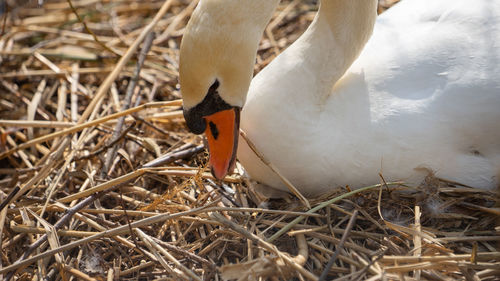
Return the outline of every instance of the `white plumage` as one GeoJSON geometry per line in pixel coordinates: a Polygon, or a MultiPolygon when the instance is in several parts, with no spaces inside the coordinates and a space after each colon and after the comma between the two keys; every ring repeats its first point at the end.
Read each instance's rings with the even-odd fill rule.
{"type": "MultiPolygon", "coordinates": [[[[355,13],[340,15],[327,7],[329,2],[348,3],[352,1],[324,0],[316,19],[308,31],[253,79],[241,117],[241,127],[263,155],[304,194],[315,195],[343,185],[359,187],[380,182],[379,171],[388,180],[404,180],[417,185],[431,170],[438,177],[479,188],[493,188],[497,186],[500,170],[500,1],[486,0],[404,0],[377,18],[372,36],[357,59],[352,64],[352,49],[364,47],[349,44],[349,34],[357,17],[367,15],[355,13]]],[[[242,139],[239,145],[238,158],[252,178],[273,187],[288,190],[274,173],[264,166],[242,139]]]]}

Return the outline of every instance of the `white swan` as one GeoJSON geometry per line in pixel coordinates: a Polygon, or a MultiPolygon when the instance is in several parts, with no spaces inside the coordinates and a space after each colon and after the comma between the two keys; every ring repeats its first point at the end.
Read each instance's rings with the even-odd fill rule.
{"type": "MultiPolygon", "coordinates": [[[[377,18],[372,38],[367,42],[375,21],[377,0],[322,0],[315,20],[304,34],[252,80],[241,116],[241,127],[263,155],[305,195],[315,195],[341,185],[357,187],[380,182],[379,171],[388,180],[403,180],[417,185],[430,171],[441,178],[480,188],[495,188],[500,174],[500,1],[480,0],[404,0],[377,18]]],[[[181,45],[180,79],[187,124],[196,133],[207,132],[214,174],[220,179],[233,165],[236,146],[239,108],[243,106],[250,81],[258,42],[264,28],[277,4],[278,0],[201,0],[189,23],[181,45]]],[[[287,190],[278,177],[254,155],[245,142],[241,142],[237,156],[251,177],[272,187],[287,190]]]]}

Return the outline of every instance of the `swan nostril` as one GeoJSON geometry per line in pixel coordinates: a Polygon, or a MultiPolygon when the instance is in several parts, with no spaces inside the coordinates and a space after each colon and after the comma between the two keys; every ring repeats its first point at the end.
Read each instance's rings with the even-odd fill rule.
{"type": "Polygon", "coordinates": [[[219,135],[219,132],[217,127],[216,124],[211,121],[210,120],[209,125],[211,133],[215,140],[217,140],[219,135]]]}

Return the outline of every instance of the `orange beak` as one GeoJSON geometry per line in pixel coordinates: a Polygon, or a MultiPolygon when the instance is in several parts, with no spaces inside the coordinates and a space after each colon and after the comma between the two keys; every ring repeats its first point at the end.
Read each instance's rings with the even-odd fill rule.
{"type": "Polygon", "coordinates": [[[234,108],[230,109],[224,110],[204,117],[206,124],[205,134],[207,139],[209,152],[209,161],[211,168],[211,172],[216,179],[222,179],[230,172],[234,169],[239,133],[239,108],[234,108]]]}

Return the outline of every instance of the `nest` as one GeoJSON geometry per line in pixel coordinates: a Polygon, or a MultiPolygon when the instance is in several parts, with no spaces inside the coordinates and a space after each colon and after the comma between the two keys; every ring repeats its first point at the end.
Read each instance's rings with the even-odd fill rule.
{"type": "MultiPolygon", "coordinates": [[[[201,137],[188,133],[184,124],[177,78],[179,45],[184,28],[197,2],[178,0],[156,1],[107,0],[52,0],[39,5],[33,1],[1,1],[0,73],[0,194],[1,199],[0,226],[2,252],[0,273],[4,279],[35,280],[253,280],[316,280],[323,274],[330,280],[500,280],[500,262],[497,194],[436,179],[431,174],[419,188],[381,181],[379,185],[352,190],[348,187],[340,187],[329,195],[309,201],[312,209],[293,196],[276,199],[266,198],[241,171],[217,183],[207,171],[207,157],[201,137]]],[[[255,72],[259,71],[302,33],[314,17],[316,2],[294,0],[281,2],[261,41],[255,72]]],[[[396,1],[381,1],[380,13],[396,1]]]]}

